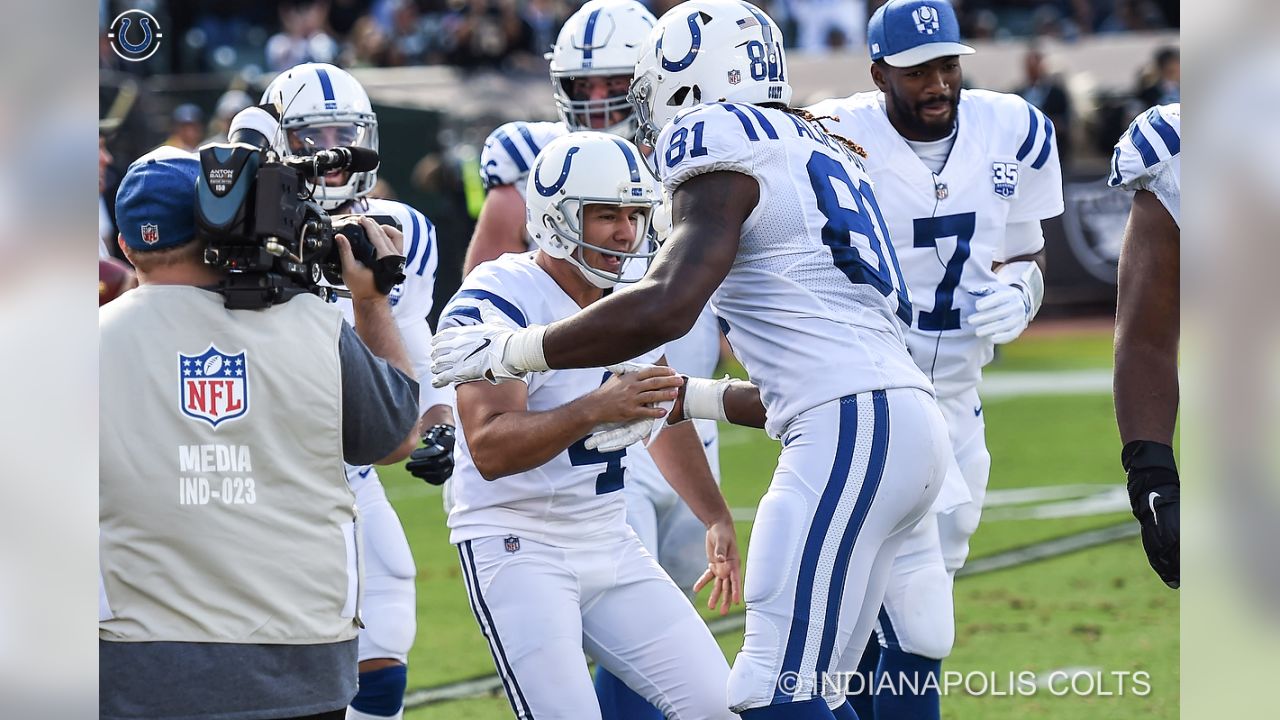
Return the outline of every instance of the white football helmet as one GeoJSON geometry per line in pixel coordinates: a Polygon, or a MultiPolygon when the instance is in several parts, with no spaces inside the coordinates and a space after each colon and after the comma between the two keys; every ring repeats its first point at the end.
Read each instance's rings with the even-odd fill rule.
{"type": "MultiPolygon", "coordinates": [[[[304,63],[282,72],[266,88],[260,102],[273,104],[280,115],[280,125],[286,135],[287,155],[308,155],[320,150],[341,146],[358,146],[378,151],[377,121],[367,94],[358,81],[345,70],[326,63],[304,63]]],[[[346,182],[337,186],[326,185],[323,181],[313,183],[313,198],[327,210],[334,210],[346,203],[367,195],[376,183],[377,175],[375,171],[349,173],[346,182]]]]}
{"type": "Polygon", "coordinates": [[[550,72],[557,109],[562,120],[572,130],[597,130],[611,133],[630,139],[634,137],[636,126],[634,111],[627,99],[626,90],[621,90],[613,96],[597,100],[581,100],[573,98],[574,79],[587,77],[632,76],[642,46],[656,22],[655,17],[642,5],[634,0],[589,0],[565,22],[551,51],[545,56],[550,62],[550,72]],[[618,112],[625,113],[625,118],[606,127],[592,128],[589,121],[592,116],[608,119],[618,112]]]}
{"type": "Polygon", "coordinates": [[[597,287],[610,288],[620,282],[635,282],[644,272],[623,274],[632,260],[648,261],[656,252],[650,227],[652,213],[662,200],[660,185],[643,160],[637,147],[625,139],[599,132],[575,132],[561,137],[548,144],[536,158],[527,178],[526,211],[526,229],[542,251],[555,258],[569,260],[579,269],[587,280],[597,287]],[[633,246],[621,251],[589,243],[583,236],[585,206],[595,204],[642,208],[633,246]],[[584,259],[583,250],[591,250],[620,260],[619,268],[613,272],[592,267],[584,259]]]}
{"type": "Polygon", "coordinates": [[[788,80],[782,34],[776,23],[757,7],[742,0],[691,0],[674,7],[662,16],[647,40],[637,63],[629,98],[636,107],[640,126],[639,141],[653,145],[662,129],[682,109],[702,104],[723,101],[756,104],[777,103],[788,106],[793,92],[788,80]]]}

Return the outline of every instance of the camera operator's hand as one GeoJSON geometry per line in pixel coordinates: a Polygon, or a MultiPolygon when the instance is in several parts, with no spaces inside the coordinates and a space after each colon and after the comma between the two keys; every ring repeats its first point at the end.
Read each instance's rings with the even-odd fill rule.
{"type": "Polygon", "coordinates": [[[355,259],[348,238],[339,232],[336,236],[341,255],[343,279],[352,296],[353,301],[381,299],[399,282],[403,281],[403,270],[405,259],[402,253],[403,234],[393,226],[379,225],[369,218],[361,217],[359,221],[369,241],[373,245],[378,267],[370,268],[355,259]]]}

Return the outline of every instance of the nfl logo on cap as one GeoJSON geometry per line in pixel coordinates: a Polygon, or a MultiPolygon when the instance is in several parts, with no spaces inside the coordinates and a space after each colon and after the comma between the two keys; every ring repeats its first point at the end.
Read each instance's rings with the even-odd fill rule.
{"type": "Polygon", "coordinates": [[[141,224],[140,232],[142,241],[149,245],[153,245],[159,241],[159,230],[157,225],[152,223],[141,224]]]}

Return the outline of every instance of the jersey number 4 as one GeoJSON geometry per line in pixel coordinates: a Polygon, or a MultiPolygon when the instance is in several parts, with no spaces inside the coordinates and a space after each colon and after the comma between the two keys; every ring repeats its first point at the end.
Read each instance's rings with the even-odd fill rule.
{"type": "Polygon", "coordinates": [[[954,293],[959,284],[965,263],[970,255],[970,244],[976,228],[976,213],[970,213],[915,219],[913,223],[914,234],[913,246],[917,248],[930,247],[937,248],[939,238],[956,237],[956,247],[951,257],[946,263],[943,277],[935,292],[933,310],[920,313],[918,324],[919,330],[928,331],[954,330],[961,328],[959,308],[954,307],[954,293]]]}
{"type": "MultiPolygon", "coordinates": [[[[572,466],[581,466],[605,464],[605,469],[596,477],[596,494],[601,495],[623,489],[625,469],[621,463],[626,454],[626,448],[606,452],[586,449],[585,444],[590,434],[576,442],[568,448],[569,459],[572,466]]],[[[602,383],[611,377],[611,373],[605,372],[602,383]]]]}

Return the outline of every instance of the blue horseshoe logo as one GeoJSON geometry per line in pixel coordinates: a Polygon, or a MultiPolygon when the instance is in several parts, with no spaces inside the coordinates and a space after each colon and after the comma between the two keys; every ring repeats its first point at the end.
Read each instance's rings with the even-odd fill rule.
{"type": "Polygon", "coordinates": [[[136,45],[128,40],[127,34],[132,24],[132,18],[125,17],[121,21],[121,28],[117,36],[120,44],[127,52],[138,54],[142,53],[151,45],[153,38],[153,32],[151,26],[150,18],[144,17],[140,19],[140,24],[143,30],[143,39],[142,43],[136,45]]]}
{"type": "Polygon", "coordinates": [[[678,72],[684,70],[690,66],[699,51],[701,42],[701,31],[698,22],[703,13],[699,12],[690,13],[686,21],[692,37],[691,48],[684,57],[677,61],[672,62],[666,58],[662,51],[662,39],[660,38],[657,44],[657,53],[661,60],[661,67],[667,72],[678,72]]]}
{"type": "Polygon", "coordinates": [[[535,187],[539,194],[545,197],[550,197],[560,191],[567,179],[569,174],[573,156],[579,151],[580,147],[577,146],[570,148],[566,156],[559,176],[554,183],[549,186],[544,186],[538,177],[541,166],[535,169],[534,175],[535,187]]]}

